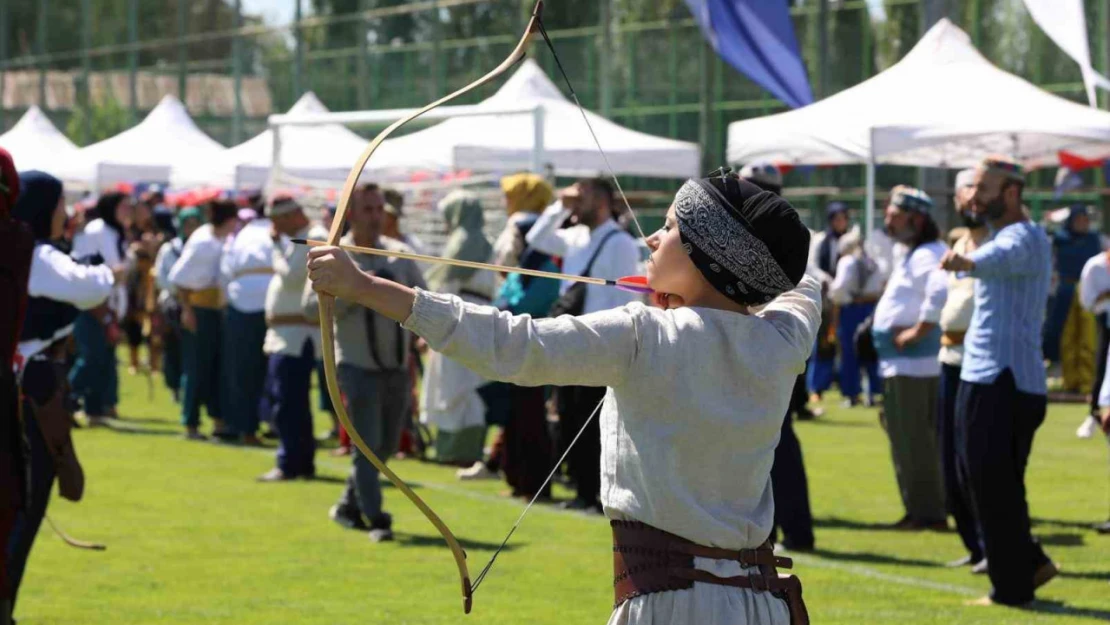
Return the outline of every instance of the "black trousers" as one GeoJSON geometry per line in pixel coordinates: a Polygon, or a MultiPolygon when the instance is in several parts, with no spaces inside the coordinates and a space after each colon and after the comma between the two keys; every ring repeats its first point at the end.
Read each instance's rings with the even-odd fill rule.
{"type": "Polygon", "coordinates": [[[1035,433],[1045,418],[1047,396],[1024,393],[1017,389],[1012,372],[1007,368],[992,383],[984,384],[962,381],[957,395],[955,443],[958,455],[960,478],[965,489],[970,493],[975,516],[979,521],[992,584],[991,599],[998,603],[1013,605],[1025,603],[1034,599],[1033,576],[1036,568],[1047,561],[1047,557],[1032,537],[1024,477],[1035,433]]]}
{"type": "MultiPolygon", "coordinates": [[[[600,464],[601,450],[600,415],[595,415],[572,448],[567,458],[568,473],[575,482],[577,490],[577,499],[591,503],[599,503],[601,473],[600,464]]],[[[604,397],[607,389],[603,387],[574,387],[558,387],[557,405],[560,419],[560,452],[565,451],[604,397]]]]}
{"type": "Polygon", "coordinates": [[[970,494],[964,489],[959,478],[955,423],[957,393],[960,386],[960,366],[942,365],[938,406],[939,412],[937,423],[938,439],[944,483],[946,504],[949,514],[954,518],[957,531],[973,562],[977,562],[983,558],[983,551],[978,523],[974,515],[970,494]]]}
{"type": "Polygon", "coordinates": [[[1099,396],[1106,370],[1108,351],[1110,351],[1110,331],[1107,327],[1108,316],[1106,312],[1096,316],[1096,321],[1098,341],[1098,348],[1096,354],[1096,373],[1092,382],[1090,411],[1091,415],[1100,415],[1100,408],[1098,404],[1099,396]]]}
{"type": "MultiPolygon", "coordinates": [[[[771,471],[771,478],[774,501],[774,521],[776,528],[782,528],[784,541],[791,547],[808,549],[814,547],[813,520],[808,495],[808,485],[801,448],[792,426],[792,415],[788,414],[784,420],[771,471]]],[[[776,531],[772,530],[772,538],[776,536],[776,531]]]]}
{"type": "MultiPolygon", "coordinates": [[[[33,409],[29,401],[25,401],[23,414],[24,424],[23,434],[29,443],[30,461],[30,473],[28,477],[30,484],[29,499],[23,509],[17,513],[15,524],[7,545],[4,552],[0,556],[5,557],[5,564],[10,585],[9,590],[13,611],[28,558],[47,508],[55,476],[54,465],[33,409]]],[[[32,375],[30,366],[24,378],[25,383],[28,375],[32,375]]]]}

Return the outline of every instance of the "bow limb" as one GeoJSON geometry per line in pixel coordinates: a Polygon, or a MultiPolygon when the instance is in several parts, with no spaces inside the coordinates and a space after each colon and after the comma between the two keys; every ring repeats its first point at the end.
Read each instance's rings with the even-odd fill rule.
{"type": "MultiPolygon", "coordinates": [[[[365,458],[369,461],[415,505],[442,535],[453,555],[460,577],[464,601],[464,612],[469,613],[472,606],[472,587],[467,566],[465,552],[451,531],[432,509],[371,451],[351,422],[343,403],[337,379],[334,337],[333,296],[319,294],[319,316],[322,339],[321,343],[326,383],[337,417],[349,434],[352,441],[365,458]]],[[[523,58],[532,34],[539,31],[543,0],[538,0],[524,35],[511,54],[495,69],[476,81],[424,107],[412,114],[393,123],[376,136],[361,155],[345,181],[328,238],[328,244],[337,245],[342,235],[344,222],[351,203],[352,195],[365,166],[373,154],[389,135],[399,128],[429,111],[469,92],[497,78],[523,58]]]]}

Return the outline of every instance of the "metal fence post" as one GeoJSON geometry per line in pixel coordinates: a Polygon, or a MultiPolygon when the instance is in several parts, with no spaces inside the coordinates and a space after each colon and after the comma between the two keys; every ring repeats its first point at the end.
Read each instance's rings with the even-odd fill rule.
{"type": "Polygon", "coordinates": [[[92,107],[90,85],[92,34],[92,0],[82,0],[81,10],[82,28],[82,50],[80,87],[79,94],[83,108],[83,115],[81,133],[81,145],[88,145],[92,139],[92,107]]]}
{"type": "Polygon", "coordinates": [[[231,145],[236,145],[241,142],[243,121],[242,82],[242,37],[241,30],[243,26],[241,0],[234,0],[234,31],[232,43],[232,62],[234,97],[234,109],[231,128],[231,145]]]}
{"type": "Polygon", "coordinates": [[[137,122],[138,102],[137,86],[138,56],[138,0],[128,0],[128,71],[129,79],[128,83],[130,107],[130,122],[133,124],[137,122]]]}
{"type": "Polygon", "coordinates": [[[6,129],[5,118],[5,114],[4,95],[8,64],[7,49],[7,3],[0,2],[0,129],[6,129]]]}
{"type": "Polygon", "coordinates": [[[302,11],[301,0],[293,0],[295,5],[295,13],[293,25],[293,30],[295,50],[294,49],[293,86],[293,101],[297,100],[302,93],[301,79],[303,67],[303,34],[301,29],[302,11]]]}
{"type": "MultiPolygon", "coordinates": [[[[368,56],[367,36],[369,25],[365,17],[361,17],[355,23],[357,35],[356,80],[356,100],[357,108],[364,110],[370,107],[368,88],[368,56]]],[[[358,9],[363,14],[368,8],[368,0],[359,0],[358,9]]]]}
{"type": "Polygon", "coordinates": [[[178,11],[177,19],[178,37],[178,96],[183,104],[187,103],[187,45],[185,39],[187,32],[187,4],[189,0],[179,0],[177,5],[178,11]]]}
{"type": "Polygon", "coordinates": [[[38,104],[44,111],[47,109],[46,96],[47,68],[48,64],[45,59],[47,53],[46,48],[47,30],[48,4],[47,0],[39,0],[37,31],[37,54],[42,58],[38,59],[39,67],[38,104]]]}

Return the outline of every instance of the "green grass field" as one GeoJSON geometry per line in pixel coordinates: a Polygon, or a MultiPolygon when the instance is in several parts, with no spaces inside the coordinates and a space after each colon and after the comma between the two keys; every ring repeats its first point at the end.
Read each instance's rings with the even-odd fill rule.
{"type": "MultiPolygon", "coordinates": [[[[318,454],[321,481],[258,485],[253,479],[273,465],[272,452],[180,440],[175,407],[159,383],[150,398],[146,379],[123,373],[121,413],[127,418],[114,429],[78,430],[74,435],[88,478],[85,500],[78,505],[55,499],[49,511],[55,522],[78,538],[108,543],[107,552],[89,552],[68,548],[44,525],[32,554],[16,614],[21,624],[172,623],[282,624],[385,623],[604,623],[612,602],[609,528],[604,519],[534,507],[476,595],[473,614],[463,617],[455,566],[438,535],[414,507],[393,489],[386,489],[387,507],[395,515],[396,543],[372,544],[363,533],[342,530],[325,516],[340,491],[349,461],[318,454]]],[[[1083,412],[1080,406],[1053,406],[1036,439],[1028,480],[1036,533],[1064,572],[1043,589],[1036,610],[964,607],[964,601],[986,593],[988,580],[942,566],[962,553],[955,533],[899,533],[875,528],[901,515],[887,443],[873,410],[832,408],[823,420],[799,425],[817,524],[818,553],[796,558],[814,624],[1082,623],[1110,620],[1110,536],[1099,536],[1088,527],[1108,514],[1108,450],[1104,440],[1077,440],[1073,434],[1083,412]]],[[[500,496],[502,483],[460,484],[450,469],[403,460],[392,465],[443,518],[468,549],[473,575],[480,569],[522,510],[522,503],[500,496]]],[[[326,418],[318,415],[318,430],[326,430],[326,418]]]]}

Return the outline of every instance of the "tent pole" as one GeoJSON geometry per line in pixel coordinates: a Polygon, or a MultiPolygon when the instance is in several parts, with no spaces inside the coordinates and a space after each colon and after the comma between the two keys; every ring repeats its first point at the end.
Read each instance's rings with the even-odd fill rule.
{"type": "MultiPolygon", "coordinates": [[[[272,157],[270,173],[266,186],[267,201],[272,203],[272,198],[277,189],[278,182],[281,172],[281,144],[280,125],[271,124],[270,128],[272,136],[272,157]]],[[[238,167],[237,169],[237,178],[238,176],[238,167]]]]}
{"type": "Polygon", "coordinates": [[[871,242],[874,226],[875,190],[876,183],[875,176],[875,161],[873,153],[870,153],[866,167],[866,204],[864,212],[865,216],[865,241],[871,242]]]}
{"type": "Polygon", "coordinates": [[[532,113],[533,121],[533,139],[532,172],[543,176],[545,144],[545,111],[541,106],[537,105],[532,113]]]}

